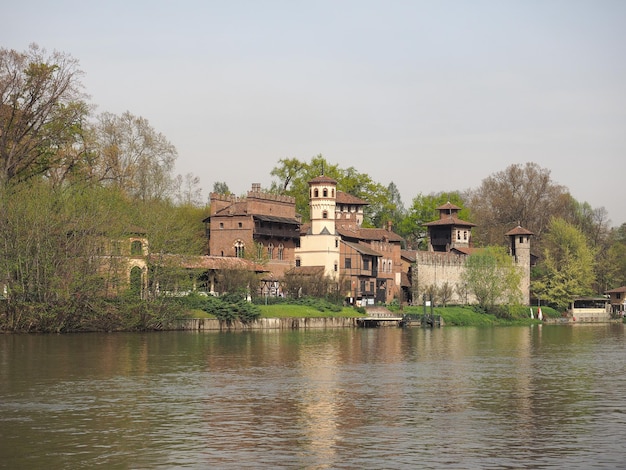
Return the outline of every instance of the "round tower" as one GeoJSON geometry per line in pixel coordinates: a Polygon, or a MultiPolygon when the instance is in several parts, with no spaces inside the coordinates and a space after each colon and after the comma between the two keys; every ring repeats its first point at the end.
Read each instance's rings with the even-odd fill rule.
{"type": "Polygon", "coordinates": [[[337,181],[329,177],[322,175],[309,181],[310,198],[309,201],[310,208],[311,230],[312,235],[326,234],[335,235],[335,230],[336,187],[337,181]]]}

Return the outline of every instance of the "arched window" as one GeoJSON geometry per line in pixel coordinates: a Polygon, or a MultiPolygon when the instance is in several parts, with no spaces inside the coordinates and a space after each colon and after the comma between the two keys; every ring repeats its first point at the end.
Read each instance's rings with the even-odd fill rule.
{"type": "Polygon", "coordinates": [[[322,215],[323,219],[327,219],[328,217],[328,213],[327,211],[323,211],[323,214],[322,215]]]}
{"type": "Polygon", "coordinates": [[[284,256],[284,247],[283,243],[280,243],[278,247],[278,258],[279,260],[283,260],[284,256]]]}
{"type": "Polygon", "coordinates": [[[263,249],[264,247],[261,241],[257,245],[257,257],[258,259],[262,259],[263,255],[263,249]]]}
{"type": "Polygon", "coordinates": [[[237,240],[234,245],[235,252],[235,256],[239,258],[243,258],[245,253],[245,249],[244,251],[245,246],[242,240],[237,240]]]}
{"type": "Polygon", "coordinates": [[[141,296],[142,288],[142,271],[140,267],[134,266],[130,272],[130,290],[133,295],[141,296]]]}
{"type": "Polygon", "coordinates": [[[323,197],[328,197],[328,190],[329,189],[325,188],[323,190],[323,197]]]}
{"type": "Polygon", "coordinates": [[[314,197],[316,197],[316,199],[319,195],[319,191],[316,187],[314,190],[314,197]]]}
{"type": "Polygon", "coordinates": [[[335,197],[335,191],[333,188],[331,191],[331,197],[335,197]]]}
{"type": "Polygon", "coordinates": [[[273,243],[269,243],[267,247],[267,251],[268,259],[273,259],[274,246],[273,243]]]}

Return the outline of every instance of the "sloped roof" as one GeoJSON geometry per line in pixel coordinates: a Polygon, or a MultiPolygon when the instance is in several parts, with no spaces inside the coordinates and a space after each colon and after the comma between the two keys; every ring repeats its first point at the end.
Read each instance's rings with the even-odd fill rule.
{"type": "Polygon", "coordinates": [[[324,266],[297,266],[285,272],[285,274],[292,274],[301,275],[314,276],[323,275],[325,269],[324,266]]]}
{"type": "Polygon", "coordinates": [[[605,291],[605,294],[618,293],[622,293],[626,292],[626,286],[622,286],[617,288],[605,291]]]}
{"type": "Polygon", "coordinates": [[[243,258],[206,255],[193,256],[168,254],[166,255],[149,255],[149,262],[156,264],[172,264],[186,269],[223,270],[227,270],[239,269],[260,272],[265,272],[269,270],[262,265],[243,258]]]}
{"type": "Polygon", "coordinates": [[[325,175],[321,175],[317,177],[316,177],[309,181],[309,184],[324,183],[328,183],[337,184],[337,181],[334,179],[325,175]]]}
{"type": "Polygon", "coordinates": [[[455,216],[449,215],[437,220],[430,222],[424,224],[424,226],[430,227],[431,226],[459,226],[472,227],[477,225],[467,221],[462,220],[455,216]]]}
{"type": "Polygon", "coordinates": [[[401,258],[405,259],[411,262],[415,262],[416,258],[417,250],[401,250],[401,258]]]}
{"type": "Polygon", "coordinates": [[[340,204],[355,205],[369,205],[369,203],[362,199],[345,192],[341,191],[337,191],[336,198],[336,203],[340,204]]]}
{"type": "Polygon", "coordinates": [[[348,242],[342,239],[342,243],[352,248],[358,252],[362,254],[371,256],[382,257],[383,255],[372,249],[367,245],[365,244],[356,243],[348,242]]]}
{"type": "Polygon", "coordinates": [[[213,216],[235,216],[248,215],[247,206],[247,201],[238,201],[223,208],[215,213],[213,216]]]}
{"type": "Polygon", "coordinates": [[[511,230],[506,233],[505,235],[509,236],[522,235],[534,235],[534,233],[518,225],[518,226],[511,230]]]}
{"type": "Polygon", "coordinates": [[[337,226],[337,233],[343,237],[369,241],[378,240],[386,240],[398,242],[402,242],[403,238],[394,232],[380,228],[347,228],[345,225],[337,226]]]}
{"type": "Polygon", "coordinates": [[[450,210],[459,211],[462,209],[461,208],[453,204],[448,201],[447,203],[440,206],[435,209],[440,210],[450,210]]]}
{"type": "Polygon", "coordinates": [[[278,223],[295,225],[299,225],[301,223],[297,219],[293,218],[280,217],[276,216],[253,214],[253,218],[261,221],[278,223]]]}

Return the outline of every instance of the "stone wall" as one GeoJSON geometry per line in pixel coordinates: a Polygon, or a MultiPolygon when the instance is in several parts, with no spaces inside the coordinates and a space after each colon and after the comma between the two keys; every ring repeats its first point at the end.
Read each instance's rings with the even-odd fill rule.
{"type": "Polygon", "coordinates": [[[262,318],[246,324],[236,321],[228,323],[217,319],[193,319],[181,320],[177,329],[181,330],[204,331],[252,330],[274,330],[297,329],[349,328],[348,327],[357,327],[357,318],[262,318]]]}

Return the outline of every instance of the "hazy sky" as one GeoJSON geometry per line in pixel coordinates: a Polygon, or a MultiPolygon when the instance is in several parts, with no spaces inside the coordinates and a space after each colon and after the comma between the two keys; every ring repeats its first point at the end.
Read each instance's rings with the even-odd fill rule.
{"type": "Polygon", "coordinates": [[[219,1],[54,1],[32,0],[3,6],[0,46],[23,51],[32,41],[49,50],[63,51],[78,59],[85,74],[82,80],[98,112],[131,113],[145,118],[179,150],[176,173],[200,176],[205,200],[216,182],[225,182],[234,193],[242,194],[256,182],[267,188],[271,181],[270,172],[282,157],[308,161],[320,153],[331,163],[365,173],[381,184],[396,183],[407,208],[416,194],[477,188],[484,178],[515,163],[534,162],[551,171],[552,180],[567,187],[577,200],[607,209],[614,227],[626,221],[626,0],[495,0],[491,1],[449,0],[219,1]]]}

